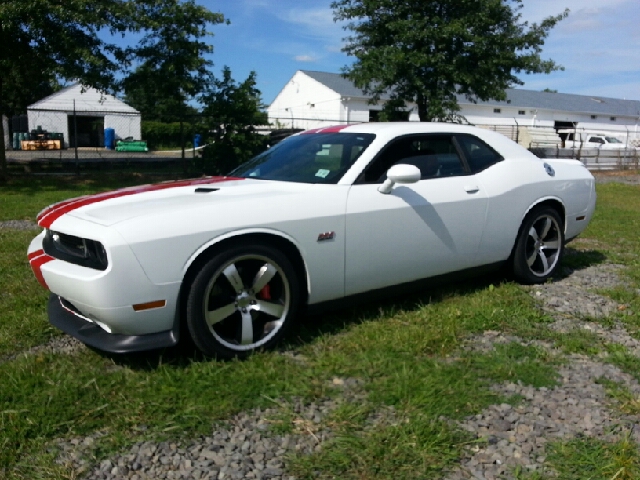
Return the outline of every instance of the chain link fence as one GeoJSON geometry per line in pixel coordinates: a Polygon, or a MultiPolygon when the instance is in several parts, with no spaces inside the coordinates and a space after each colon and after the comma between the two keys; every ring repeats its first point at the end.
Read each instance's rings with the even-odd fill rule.
{"type": "MultiPolygon", "coordinates": [[[[205,174],[226,174],[237,165],[290,135],[304,129],[342,124],[355,123],[337,119],[297,118],[270,118],[270,125],[251,125],[230,127],[220,120],[199,114],[185,115],[181,117],[161,118],[156,121],[143,120],[140,114],[114,111],[63,111],[29,110],[27,116],[10,118],[9,127],[10,148],[6,152],[9,169],[17,172],[66,173],[99,170],[139,170],[198,175],[205,174]]],[[[572,158],[581,160],[590,168],[638,168],[640,136],[632,127],[593,130],[599,134],[618,138],[624,148],[594,148],[588,145],[566,147],[567,130],[547,126],[498,123],[475,125],[496,131],[524,146],[543,158],[572,158]]],[[[575,128],[576,134],[587,130],[575,128]]]]}

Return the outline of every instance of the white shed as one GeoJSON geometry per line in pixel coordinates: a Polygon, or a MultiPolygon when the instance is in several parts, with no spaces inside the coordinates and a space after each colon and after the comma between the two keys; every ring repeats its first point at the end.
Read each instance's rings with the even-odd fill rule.
{"type": "Polygon", "coordinates": [[[105,129],[115,129],[115,139],[131,138],[136,139],[141,139],[141,114],[135,109],[113,96],[75,83],[29,106],[27,111],[29,130],[42,130],[52,133],[63,133],[66,147],[105,147],[104,141],[105,129]]]}

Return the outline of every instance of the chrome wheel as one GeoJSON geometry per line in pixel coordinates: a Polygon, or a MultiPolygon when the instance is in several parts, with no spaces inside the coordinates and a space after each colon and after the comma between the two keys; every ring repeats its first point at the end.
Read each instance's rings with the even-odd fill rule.
{"type": "Polygon", "coordinates": [[[561,230],[557,220],[552,215],[545,215],[537,218],[533,223],[529,229],[526,245],[526,262],[532,274],[541,277],[546,277],[554,270],[558,262],[562,248],[561,230]]]}
{"type": "Polygon", "coordinates": [[[197,347],[206,354],[224,358],[243,356],[257,349],[271,347],[283,336],[297,309],[300,297],[296,271],[282,253],[269,246],[241,246],[212,258],[204,267],[193,282],[187,302],[187,324],[192,338],[197,347]]]}
{"type": "Polygon", "coordinates": [[[564,232],[563,223],[558,211],[550,206],[542,206],[534,208],[527,216],[520,229],[512,256],[512,267],[515,278],[520,282],[530,284],[543,282],[552,276],[560,264],[564,248],[564,232]]]}
{"type": "Polygon", "coordinates": [[[286,319],[290,304],[290,288],[288,280],[281,268],[268,258],[256,255],[252,256],[247,255],[233,259],[223,266],[208,284],[203,300],[203,311],[211,333],[220,343],[232,350],[250,350],[260,347],[277,334],[286,319]]]}

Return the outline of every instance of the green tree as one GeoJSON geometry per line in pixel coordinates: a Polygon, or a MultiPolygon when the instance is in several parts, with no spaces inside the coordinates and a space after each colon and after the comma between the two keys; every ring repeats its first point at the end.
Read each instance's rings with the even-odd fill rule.
{"type": "Polygon", "coordinates": [[[346,38],[344,52],[355,57],[355,62],[343,70],[346,76],[373,98],[371,102],[377,102],[383,94],[388,95],[393,102],[416,103],[420,121],[447,120],[456,119],[459,108],[456,95],[463,95],[472,100],[506,99],[505,89],[523,82],[516,77],[517,73],[548,73],[562,68],[552,61],[540,59],[541,49],[549,32],[557,23],[568,15],[568,9],[559,15],[547,17],[538,24],[521,23],[522,0],[336,0],[331,3],[336,21],[347,21],[345,29],[352,34],[346,38]]]}
{"type": "Polygon", "coordinates": [[[269,122],[267,115],[263,110],[264,106],[261,100],[261,93],[256,87],[256,72],[251,72],[245,81],[238,84],[232,77],[231,70],[225,66],[223,70],[223,75],[221,79],[212,79],[207,91],[201,98],[205,120],[209,134],[204,138],[208,145],[204,150],[203,155],[206,173],[215,174],[227,174],[234,168],[264,150],[267,145],[268,137],[257,133],[255,129],[255,125],[265,125],[269,122]]]}
{"type": "Polygon", "coordinates": [[[141,63],[123,82],[127,101],[144,114],[146,119],[153,120],[174,121],[182,119],[185,115],[195,113],[195,109],[187,103],[201,93],[209,78],[209,68],[213,63],[205,56],[213,52],[213,47],[201,40],[207,35],[207,24],[224,21],[220,15],[209,12],[192,2],[185,2],[176,10],[175,5],[167,4],[150,10],[146,13],[148,24],[153,25],[137,46],[128,49],[127,53],[141,63]]]}
{"type": "MultiPolygon", "coordinates": [[[[164,32],[176,17],[184,27],[187,16],[191,25],[188,38],[181,37],[180,53],[190,41],[194,51],[200,51],[201,37],[206,34],[205,27],[210,24],[221,23],[224,19],[222,14],[209,12],[206,8],[196,5],[194,0],[103,0],[96,2],[89,0],[3,0],[0,4],[0,41],[2,45],[0,52],[0,116],[10,109],[31,85],[7,80],[13,72],[21,72],[19,76],[23,77],[29,73],[21,63],[28,62],[40,68],[43,77],[51,79],[76,80],[87,86],[107,92],[117,87],[116,72],[140,58],[143,62],[149,58],[147,49],[162,45],[169,50],[173,45],[163,45],[155,32],[164,32]],[[142,42],[134,48],[124,49],[111,42],[104,41],[99,34],[106,30],[115,35],[124,35],[128,32],[146,32],[142,42]]],[[[6,157],[4,148],[0,148],[0,180],[6,179],[6,157]]],[[[0,138],[4,137],[3,127],[0,125],[0,138]]]]}

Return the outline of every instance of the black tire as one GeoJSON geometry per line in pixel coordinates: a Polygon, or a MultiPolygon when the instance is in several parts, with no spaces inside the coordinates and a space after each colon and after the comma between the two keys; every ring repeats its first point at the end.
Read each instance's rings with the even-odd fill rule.
{"type": "Polygon", "coordinates": [[[190,335],[197,348],[207,355],[222,359],[243,358],[257,350],[272,348],[286,333],[291,326],[299,310],[301,301],[300,284],[296,270],[284,254],[277,249],[264,245],[241,245],[216,255],[207,262],[191,284],[187,300],[186,321],[190,335]]]}
{"type": "Polygon", "coordinates": [[[512,258],[512,266],[514,277],[519,283],[532,284],[542,283],[554,275],[560,264],[564,250],[564,228],[563,221],[556,209],[544,205],[535,208],[526,216],[518,235],[512,258]]]}

